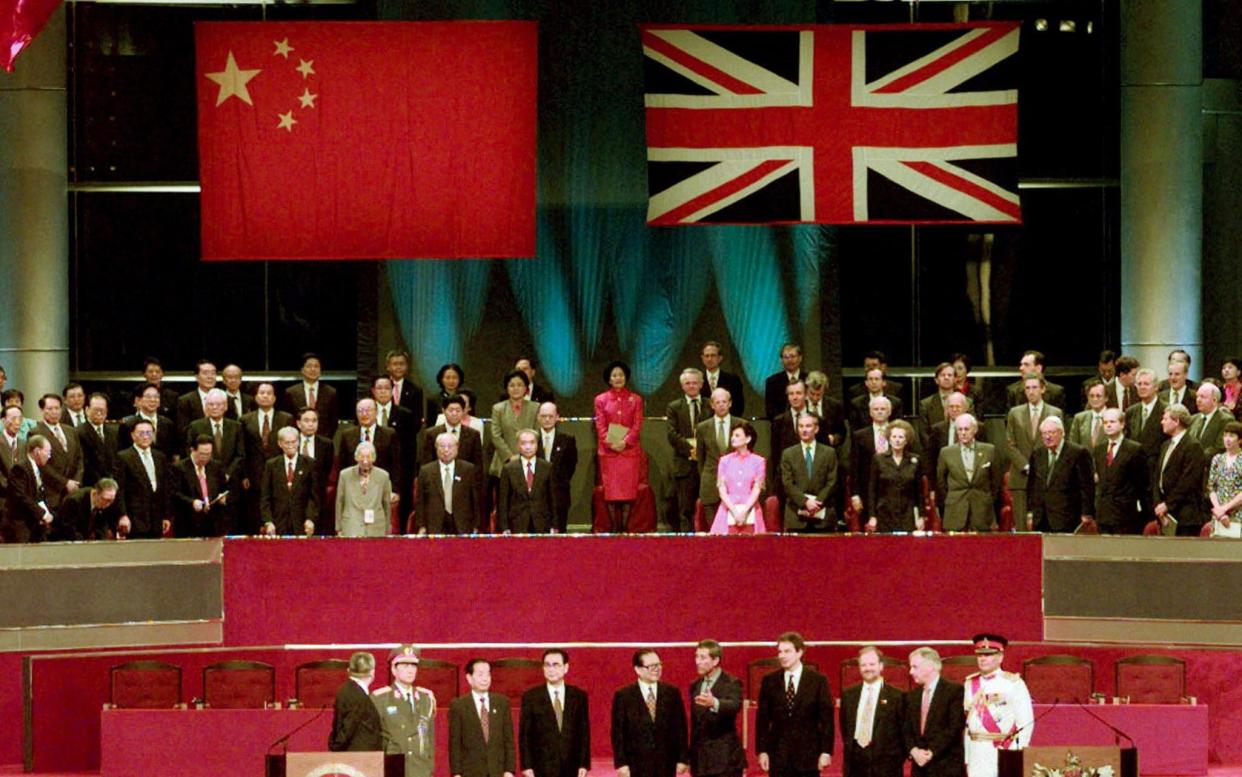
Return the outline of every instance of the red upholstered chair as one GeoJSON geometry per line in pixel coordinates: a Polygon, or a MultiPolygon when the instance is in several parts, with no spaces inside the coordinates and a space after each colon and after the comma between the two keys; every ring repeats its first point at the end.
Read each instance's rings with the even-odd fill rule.
{"type": "MultiPolygon", "coordinates": [[[[882,674],[884,682],[903,690],[908,690],[910,686],[909,668],[907,663],[898,659],[888,656],[882,656],[882,674]]],[[[843,660],[840,665],[839,676],[840,683],[836,690],[838,695],[846,688],[861,682],[861,675],[858,668],[858,661],[856,657],[843,660]]]]}
{"type": "Polygon", "coordinates": [[[336,693],[348,679],[348,661],[340,659],[327,659],[302,663],[295,668],[295,696],[300,705],[305,708],[321,708],[333,706],[336,693]]]}
{"type": "Polygon", "coordinates": [[[1161,532],[1161,528],[1158,520],[1153,520],[1145,524],[1142,534],[1144,536],[1162,536],[1161,532]]]}
{"type": "Polygon", "coordinates": [[[852,507],[848,495],[853,493],[852,486],[852,474],[846,474],[844,486],[846,495],[844,514],[848,532],[856,533],[861,531],[862,523],[859,513],[852,507]]]}
{"type": "MultiPolygon", "coordinates": [[[[752,660],[747,667],[747,671],[745,695],[746,700],[757,703],[763,679],[767,675],[780,669],[777,657],[770,657],[761,659],[752,660]]],[[[802,665],[818,672],[818,665],[812,662],[804,661],[802,665]]]]}
{"type": "Polygon", "coordinates": [[[446,707],[451,700],[459,694],[458,665],[454,663],[447,661],[423,657],[420,661],[416,681],[416,685],[424,687],[432,691],[439,706],[446,707]]]}
{"type": "Polygon", "coordinates": [[[541,660],[527,658],[504,658],[491,662],[492,692],[506,695],[515,706],[520,704],[522,695],[527,689],[545,683],[541,660]]]}
{"type": "Polygon", "coordinates": [[[1203,538],[1212,537],[1213,521],[1208,521],[1202,526],[1200,531],[1199,536],[1203,538]]]}
{"type": "Polygon", "coordinates": [[[947,679],[957,683],[963,683],[966,677],[978,671],[976,656],[972,654],[943,657],[941,675],[947,679]]]}
{"type": "Polygon", "coordinates": [[[1160,655],[1136,655],[1119,659],[1115,665],[1116,694],[1124,702],[1150,704],[1177,704],[1190,701],[1186,695],[1185,678],[1185,661],[1176,657],[1160,655]]]}
{"type": "Polygon", "coordinates": [[[998,518],[998,530],[1002,532],[1013,532],[1015,528],[1015,519],[1012,494],[1009,488],[1009,474],[1007,471],[1003,476],[1002,499],[1002,504],[998,518]]]}
{"type": "Polygon", "coordinates": [[[763,498],[763,512],[766,532],[770,533],[783,533],[783,506],[780,499],[773,494],[763,498]]]}
{"type": "Polygon", "coordinates": [[[693,522],[695,532],[702,533],[706,533],[710,531],[712,521],[714,516],[710,517],[706,515],[702,502],[696,499],[693,522]]]}
{"type": "Polygon", "coordinates": [[[115,665],[111,668],[109,706],[124,709],[144,708],[153,709],[171,709],[181,704],[181,668],[176,665],[156,660],[138,660],[115,665]]]}
{"type": "Polygon", "coordinates": [[[221,709],[262,708],[275,702],[275,673],[272,665],[255,661],[232,660],[209,665],[203,669],[203,699],[207,707],[221,709]]]}
{"type": "Polygon", "coordinates": [[[1094,663],[1088,659],[1077,656],[1060,654],[1042,656],[1028,659],[1023,662],[1022,674],[1033,700],[1037,703],[1070,702],[1089,703],[1094,691],[1094,663]]]}
{"type": "Polygon", "coordinates": [[[922,476],[921,481],[921,493],[923,501],[923,508],[925,519],[925,531],[938,532],[943,531],[940,513],[935,500],[932,495],[929,478],[926,476],[922,476]]]}

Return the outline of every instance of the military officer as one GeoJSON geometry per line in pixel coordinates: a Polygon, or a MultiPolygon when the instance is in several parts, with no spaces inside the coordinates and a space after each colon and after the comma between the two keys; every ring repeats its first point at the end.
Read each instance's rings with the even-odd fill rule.
{"type": "Polygon", "coordinates": [[[383,728],[386,752],[405,754],[405,777],[431,777],[434,770],[436,698],[431,690],[414,685],[420,660],[420,649],[412,645],[402,645],[390,651],[389,662],[392,684],[372,691],[372,700],[379,712],[383,728]]]}
{"type": "Polygon", "coordinates": [[[1030,694],[1020,675],[1000,670],[1008,640],[999,635],[985,633],[976,635],[973,639],[979,672],[970,675],[965,679],[964,704],[966,716],[965,758],[969,777],[996,777],[998,770],[997,749],[1020,750],[1029,744],[1033,731],[1034,716],[1030,694]]]}

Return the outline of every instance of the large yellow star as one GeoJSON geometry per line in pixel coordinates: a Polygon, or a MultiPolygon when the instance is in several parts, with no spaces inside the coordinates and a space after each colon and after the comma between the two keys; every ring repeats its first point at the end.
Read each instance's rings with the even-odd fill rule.
{"type": "Polygon", "coordinates": [[[231,49],[228,54],[224,71],[205,73],[206,77],[219,85],[220,89],[217,97],[216,106],[220,105],[227,99],[234,96],[249,105],[254,105],[247,89],[247,83],[259,73],[260,69],[243,70],[238,67],[231,49]]]}

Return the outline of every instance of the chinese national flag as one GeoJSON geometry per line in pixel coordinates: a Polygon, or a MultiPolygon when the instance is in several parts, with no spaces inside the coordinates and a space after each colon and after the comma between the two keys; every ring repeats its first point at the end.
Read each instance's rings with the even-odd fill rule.
{"type": "Polygon", "coordinates": [[[348,23],[273,23],[196,23],[202,246],[203,260],[438,258],[533,256],[535,244],[535,158],[537,27],[529,22],[348,23]]]}

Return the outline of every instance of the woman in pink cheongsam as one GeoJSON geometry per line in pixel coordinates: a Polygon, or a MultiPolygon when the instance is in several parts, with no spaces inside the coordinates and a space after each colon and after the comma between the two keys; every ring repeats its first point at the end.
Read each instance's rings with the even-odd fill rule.
{"type": "Polygon", "coordinates": [[[753,427],[746,421],[733,427],[730,437],[732,452],[720,458],[717,474],[720,503],[711,530],[712,534],[744,534],[765,533],[765,527],[759,501],[766,475],[765,459],[752,451],[756,436],[753,427]]]}
{"type": "Polygon", "coordinates": [[[643,460],[639,439],[643,418],[643,402],[641,397],[626,387],[631,373],[627,364],[615,360],[605,369],[603,377],[610,388],[594,398],[594,419],[597,431],[599,468],[610,525],[610,532],[622,533],[627,530],[629,514],[635,500],[642,474],[643,460]],[[614,441],[609,443],[609,428],[614,429],[614,441]]]}

